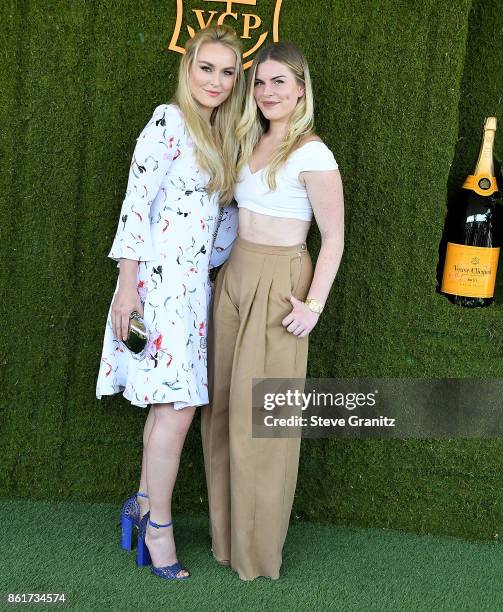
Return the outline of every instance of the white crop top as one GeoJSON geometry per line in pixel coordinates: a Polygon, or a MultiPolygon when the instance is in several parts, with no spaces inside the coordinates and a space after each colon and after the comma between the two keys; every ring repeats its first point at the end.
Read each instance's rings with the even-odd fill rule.
{"type": "Polygon", "coordinates": [[[276,173],[276,190],[271,191],[264,180],[265,175],[264,168],[252,174],[247,163],[243,166],[234,192],[238,207],[248,209],[255,212],[276,217],[293,218],[311,221],[313,214],[305,186],[299,181],[299,174],[304,171],[324,171],[338,169],[338,165],[330,149],[322,141],[309,141],[294,151],[289,157],[287,161],[276,173]]]}

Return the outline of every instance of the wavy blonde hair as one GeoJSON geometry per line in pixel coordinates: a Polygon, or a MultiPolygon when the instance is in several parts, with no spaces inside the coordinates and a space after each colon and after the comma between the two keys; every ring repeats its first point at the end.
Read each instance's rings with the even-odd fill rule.
{"type": "Polygon", "coordinates": [[[269,59],[282,63],[293,72],[298,83],[304,86],[305,93],[299,100],[290,118],[285,139],[277,149],[265,170],[265,180],[271,190],[276,189],[276,174],[278,170],[287,160],[290,154],[297,148],[304,137],[314,134],[314,102],[310,74],[306,59],[296,45],[288,42],[270,43],[258,52],[251,67],[245,100],[245,109],[236,134],[241,150],[238,166],[238,173],[250,159],[254,150],[262,135],[269,129],[269,122],[263,115],[255,102],[254,93],[254,85],[258,65],[269,59]]]}
{"type": "Polygon", "coordinates": [[[210,26],[200,31],[185,44],[185,52],[180,63],[177,89],[171,101],[179,106],[183,114],[188,131],[195,144],[195,155],[198,165],[211,176],[206,190],[210,194],[220,191],[220,204],[226,204],[232,200],[235,183],[237,179],[237,165],[239,154],[239,146],[234,136],[241,113],[245,85],[241,54],[241,45],[235,32],[229,26],[210,26]],[[213,110],[209,125],[207,119],[203,114],[200,106],[191,93],[189,75],[189,70],[196,59],[201,46],[207,43],[220,43],[234,51],[236,58],[235,79],[230,95],[223,103],[213,110]]]}

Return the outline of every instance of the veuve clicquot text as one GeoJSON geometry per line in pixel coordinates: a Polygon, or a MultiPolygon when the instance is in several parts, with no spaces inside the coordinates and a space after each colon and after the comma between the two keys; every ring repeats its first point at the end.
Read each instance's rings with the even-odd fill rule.
{"type": "Polygon", "coordinates": [[[477,162],[473,174],[468,175],[454,203],[447,229],[448,240],[441,289],[455,304],[467,307],[487,306],[492,303],[500,248],[496,243],[496,204],[499,194],[494,170],[493,147],[497,124],[496,117],[489,117],[485,120],[483,137],[477,162]]]}

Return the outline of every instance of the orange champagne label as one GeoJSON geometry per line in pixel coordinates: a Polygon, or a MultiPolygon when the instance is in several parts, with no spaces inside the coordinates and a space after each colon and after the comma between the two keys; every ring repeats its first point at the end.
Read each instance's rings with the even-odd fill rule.
{"type": "Polygon", "coordinates": [[[463,188],[471,190],[482,196],[490,196],[498,190],[496,179],[494,176],[483,174],[478,175],[468,175],[463,185],[463,188]]]}
{"type": "Polygon", "coordinates": [[[489,298],[493,297],[500,248],[496,248],[469,246],[448,242],[441,291],[445,293],[469,297],[489,298]]]}

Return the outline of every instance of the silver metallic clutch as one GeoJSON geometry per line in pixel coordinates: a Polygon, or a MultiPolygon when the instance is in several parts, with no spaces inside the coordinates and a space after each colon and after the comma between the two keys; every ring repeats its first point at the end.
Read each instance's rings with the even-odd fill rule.
{"type": "Polygon", "coordinates": [[[124,342],[125,346],[133,353],[139,356],[145,349],[148,342],[148,331],[144,320],[142,319],[137,311],[133,311],[130,315],[129,329],[127,338],[124,342]]]}

